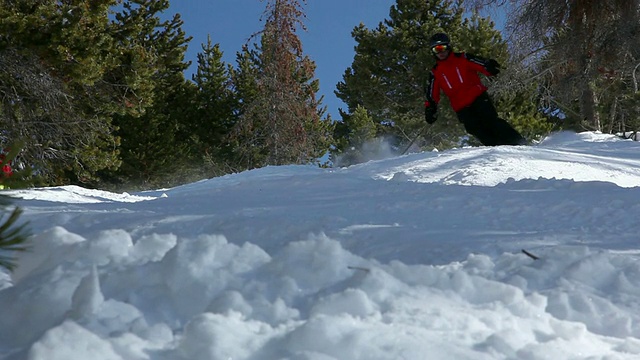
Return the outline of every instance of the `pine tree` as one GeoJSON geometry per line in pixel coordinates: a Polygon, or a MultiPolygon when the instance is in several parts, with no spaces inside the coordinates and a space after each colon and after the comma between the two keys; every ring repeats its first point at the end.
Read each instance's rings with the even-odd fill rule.
{"type": "Polygon", "coordinates": [[[318,80],[314,80],[315,64],[311,59],[303,54],[302,44],[296,33],[298,28],[303,26],[301,19],[304,15],[299,0],[268,0],[265,12],[266,24],[261,34],[259,46],[242,55],[253,64],[242,64],[239,71],[249,71],[249,75],[237,75],[241,79],[254,79],[256,83],[246,89],[255,88],[255,98],[243,98],[243,108],[234,131],[233,140],[236,145],[236,157],[245,169],[268,165],[301,164],[317,161],[329,148],[330,124],[320,119],[324,111],[316,95],[319,89],[318,80]]]}
{"type": "Polygon", "coordinates": [[[206,162],[206,177],[217,176],[234,171],[235,167],[231,158],[231,146],[228,142],[228,137],[236,121],[239,103],[233,88],[232,79],[233,68],[222,60],[223,54],[218,43],[213,45],[209,36],[206,44],[202,44],[202,52],[198,54],[198,68],[192,78],[197,90],[197,94],[191,117],[192,130],[194,130],[194,140],[197,144],[197,157],[206,162]]]}
{"type": "MultiPolygon", "coordinates": [[[[423,101],[428,74],[435,61],[428,44],[429,39],[434,33],[445,32],[449,35],[456,51],[464,51],[481,56],[494,58],[503,63],[507,59],[506,44],[490,21],[475,15],[469,18],[464,17],[465,10],[460,6],[460,2],[431,0],[399,0],[391,7],[389,17],[372,30],[361,24],[353,30],[352,35],[357,43],[355,56],[352,66],[346,70],[342,81],[337,86],[337,94],[348,106],[348,112],[353,113],[358,106],[363,106],[385,133],[393,137],[397,150],[402,149],[425,128],[423,101]]],[[[465,133],[445,99],[439,109],[439,121],[422,133],[427,143],[436,147],[449,147],[458,144],[465,133]]]]}
{"type": "Polygon", "coordinates": [[[357,106],[353,114],[342,114],[343,121],[336,124],[334,130],[335,147],[331,152],[331,160],[335,166],[346,166],[359,163],[368,160],[365,155],[366,148],[376,141],[378,133],[377,127],[372,117],[368,115],[367,110],[361,106],[357,106]]]}
{"type": "Polygon", "coordinates": [[[183,60],[187,44],[190,40],[181,28],[183,24],[179,14],[168,20],[162,20],[159,15],[169,8],[169,0],[134,0],[123,4],[123,11],[116,16],[116,24],[121,30],[121,40],[128,48],[137,50],[141,58],[132,57],[129,65],[135,68],[144,65],[150,73],[145,74],[150,83],[150,103],[141,114],[125,114],[114,117],[114,122],[118,127],[117,135],[122,139],[120,148],[122,165],[117,172],[103,175],[113,181],[117,179],[128,187],[142,188],[178,185],[188,176],[189,162],[189,137],[191,133],[188,114],[193,101],[192,85],[185,80],[183,72],[190,64],[183,60]]]}
{"type": "Polygon", "coordinates": [[[231,152],[229,158],[230,162],[239,170],[249,169],[255,167],[256,160],[263,158],[258,154],[264,150],[260,147],[251,145],[255,141],[252,139],[254,134],[246,129],[249,118],[248,112],[249,108],[248,104],[255,104],[260,95],[260,91],[258,77],[260,72],[259,67],[259,52],[257,47],[254,43],[254,49],[249,49],[249,45],[244,45],[241,52],[236,53],[236,68],[231,70],[231,77],[236,96],[240,101],[236,116],[236,122],[231,132],[224,141],[229,144],[231,152]]]}

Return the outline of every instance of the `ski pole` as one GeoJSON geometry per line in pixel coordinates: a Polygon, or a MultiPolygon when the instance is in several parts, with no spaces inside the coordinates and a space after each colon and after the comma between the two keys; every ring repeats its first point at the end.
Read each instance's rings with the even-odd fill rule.
{"type": "Polygon", "coordinates": [[[401,154],[401,155],[405,155],[406,153],[423,133],[427,127],[427,125],[424,125],[417,135],[413,138],[413,139],[401,154]]]}

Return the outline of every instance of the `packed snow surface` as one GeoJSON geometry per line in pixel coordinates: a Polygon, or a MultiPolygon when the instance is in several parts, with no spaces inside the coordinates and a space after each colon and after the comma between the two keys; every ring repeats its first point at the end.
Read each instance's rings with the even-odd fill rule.
{"type": "Polygon", "coordinates": [[[6,191],[24,211],[22,219],[30,223],[32,250],[20,255],[15,273],[0,273],[0,359],[7,360],[214,360],[539,359],[640,359],[640,143],[594,133],[558,133],[530,147],[483,147],[411,154],[338,169],[322,169],[310,166],[268,167],[167,189],[130,194],[117,194],[72,186],[6,191]]]}

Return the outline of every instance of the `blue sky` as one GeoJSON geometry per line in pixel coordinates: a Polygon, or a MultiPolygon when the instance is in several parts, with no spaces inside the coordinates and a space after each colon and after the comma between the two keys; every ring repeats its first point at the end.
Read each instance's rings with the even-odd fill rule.
{"type": "MultiPolygon", "coordinates": [[[[303,51],[317,64],[316,77],[320,82],[320,95],[324,95],[323,104],[334,119],[339,119],[338,107],[346,110],[346,105],[333,94],[336,84],[342,80],[343,73],[351,64],[353,60],[355,42],[351,36],[351,30],[361,22],[370,28],[376,27],[379,23],[388,17],[390,7],[395,4],[396,0],[309,0],[304,9],[307,16],[305,20],[307,31],[300,31],[299,35],[303,43],[303,51]]],[[[261,30],[264,24],[261,17],[266,5],[262,0],[173,0],[169,9],[169,13],[180,13],[184,23],[183,29],[188,35],[193,37],[188,49],[187,58],[195,63],[197,53],[201,51],[201,44],[205,42],[209,34],[213,43],[219,43],[224,53],[224,60],[235,66],[235,54],[253,33],[261,30]]]]}

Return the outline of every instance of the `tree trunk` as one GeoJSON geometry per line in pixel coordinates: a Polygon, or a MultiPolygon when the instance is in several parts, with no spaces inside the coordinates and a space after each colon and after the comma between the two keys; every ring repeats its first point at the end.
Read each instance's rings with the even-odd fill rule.
{"type": "Polygon", "coordinates": [[[618,102],[618,98],[616,96],[614,99],[609,118],[609,124],[607,133],[613,133],[614,124],[616,119],[617,113],[618,102]]]}
{"type": "Polygon", "coordinates": [[[597,111],[597,107],[598,103],[597,95],[593,89],[591,84],[592,83],[588,82],[583,85],[583,89],[581,95],[580,102],[581,114],[586,126],[591,129],[597,131],[601,131],[602,129],[599,115],[597,111]]]}

